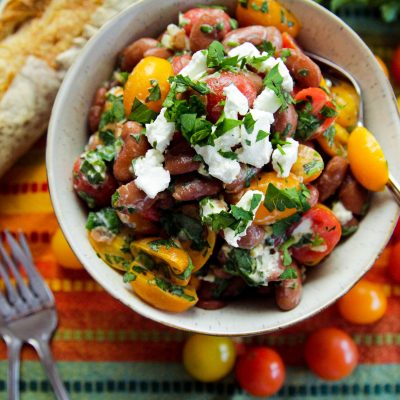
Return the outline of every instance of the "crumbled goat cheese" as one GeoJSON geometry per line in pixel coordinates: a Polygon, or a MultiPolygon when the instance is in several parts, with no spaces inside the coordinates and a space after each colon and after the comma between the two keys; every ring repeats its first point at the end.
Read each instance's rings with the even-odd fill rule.
{"type": "Polygon", "coordinates": [[[281,102],[275,93],[270,89],[266,87],[263,90],[257,97],[254,102],[253,107],[255,109],[272,113],[275,113],[281,106],[281,102]]]}
{"type": "Polygon", "coordinates": [[[335,215],[339,221],[341,225],[345,225],[353,219],[353,216],[352,212],[345,208],[345,207],[342,202],[338,201],[333,205],[332,210],[332,211],[335,215]]]}
{"type": "Polygon", "coordinates": [[[278,177],[282,177],[285,178],[289,176],[291,169],[293,165],[297,160],[299,143],[295,140],[291,138],[286,139],[287,144],[282,145],[280,149],[274,149],[272,156],[272,162],[273,168],[277,173],[278,177]]]}
{"type": "Polygon", "coordinates": [[[170,143],[171,140],[175,131],[175,122],[168,122],[165,117],[166,108],[162,108],[160,112],[155,121],[149,124],[146,124],[146,131],[145,133],[151,146],[156,149],[163,153],[170,143]]]}
{"type": "Polygon", "coordinates": [[[152,149],[147,151],[144,157],[140,157],[135,160],[133,166],[134,173],[136,176],[135,183],[137,187],[145,192],[149,198],[154,198],[159,193],[168,188],[171,178],[169,172],[163,168],[162,164],[164,160],[164,158],[161,152],[154,149],[152,149]]]}
{"type": "Polygon", "coordinates": [[[202,220],[206,219],[208,216],[218,214],[222,212],[223,211],[228,211],[228,207],[225,201],[223,200],[217,199],[205,198],[200,201],[200,215],[202,220]]]}
{"type": "Polygon", "coordinates": [[[258,57],[260,56],[260,52],[253,44],[249,42],[246,42],[242,44],[233,48],[229,51],[228,56],[231,57],[239,56],[239,59],[250,57],[258,57]]]}
{"type": "Polygon", "coordinates": [[[244,116],[248,112],[249,108],[248,99],[234,84],[230,84],[230,85],[224,88],[223,91],[226,97],[224,109],[225,117],[233,119],[238,119],[238,114],[244,116]]]}
{"type": "Polygon", "coordinates": [[[311,235],[314,233],[312,229],[312,222],[310,218],[306,218],[302,220],[302,221],[293,231],[291,236],[295,239],[295,242],[299,242],[304,235],[311,234],[311,235]]]}
{"type": "Polygon", "coordinates": [[[251,203],[254,195],[260,194],[260,200],[256,207],[251,211],[253,216],[252,220],[248,221],[246,228],[241,232],[237,232],[230,228],[224,228],[224,237],[226,242],[230,245],[234,247],[238,247],[238,242],[242,237],[246,235],[247,230],[252,223],[255,217],[255,215],[259,207],[262,203],[264,199],[264,195],[261,191],[253,190],[249,190],[244,194],[236,205],[238,207],[242,208],[247,211],[251,210],[251,203]]]}
{"type": "Polygon", "coordinates": [[[203,54],[206,52],[201,51],[197,51],[199,52],[194,53],[191,60],[188,65],[187,65],[180,71],[180,75],[188,77],[193,80],[199,80],[206,73],[208,68],[207,65],[207,54],[203,54]]]}
{"type": "Polygon", "coordinates": [[[161,44],[165,47],[171,49],[175,48],[174,47],[174,37],[182,31],[182,28],[174,24],[169,24],[167,27],[166,31],[163,35],[161,39],[161,44]]]}
{"type": "Polygon", "coordinates": [[[258,110],[251,110],[251,114],[256,122],[255,123],[252,134],[248,132],[243,124],[241,127],[241,140],[242,148],[237,151],[239,161],[260,168],[267,164],[270,160],[273,149],[268,136],[258,141],[257,140],[257,136],[261,130],[270,133],[270,126],[274,120],[273,116],[271,113],[258,110]]]}
{"type": "MultiPolygon", "coordinates": [[[[281,58],[268,57],[268,59],[262,62],[258,69],[259,72],[266,73],[270,71],[274,66],[278,64],[278,70],[283,79],[282,87],[285,91],[289,92],[293,92],[294,83],[290,73],[288,69],[281,58]]],[[[264,51],[261,55],[262,56],[268,55],[264,51]]]]}
{"type": "Polygon", "coordinates": [[[232,183],[239,174],[240,172],[240,166],[239,162],[224,157],[218,153],[218,149],[210,145],[202,146],[197,145],[193,147],[197,153],[202,156],[205,162],[208,166],[208,171],[210,175],[226,183],[232,183]]]}
{"type": "Polygon", "coordinates": [[[247,276],[255,283],[263,286],[267,286],[270,279],[275,279],[281,274],[282,270],[280,262],[280,253],[273,247],[267,246],[260,244],[254,248],[250,251],[250,255],[255,261],[255,266],[254,271],[247,276]]]}

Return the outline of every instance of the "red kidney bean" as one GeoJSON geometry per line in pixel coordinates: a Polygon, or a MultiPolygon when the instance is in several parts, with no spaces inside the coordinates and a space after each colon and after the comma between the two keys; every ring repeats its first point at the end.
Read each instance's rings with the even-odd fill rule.
{"type": "Polygon", "coordinates": [[[226,306],[228,304],[224,301],[218,300],[201,300],[201,299],[196,303],[196,307],[208,310],[213,310],[220,309],[226,306]]]}
{"type": "Polygon", "coordinates": [[[93,100],[92,105],[104,106],[106,101],[107,88],[105,87],[100,87],[96,92],[93,100]]]}
{"type": "Polygon", "coordinates": [[[229,19],[226,18],[227,15],[224,11],[216,9],[205,9],[203,13],[193,25],[189,37],[190,45],[190,49],[194,52],[207,48],[214,40],[221,41],[227,33],[231,30],[229,19]],[[203,27],[209,27],[210,32],[205,32],[203,27]]]}
{"type": "Polygon", "coordinates": [[[297,126],[298,119],[298,115],[295,108],[291,103],[285,110],[281,109],[277,111],[274,115],[275,120],[272,126],[272,132],[277,132],[281,133],[283,138],[291,137],[295,133],[297,126]]]}
{"type": "Polygon", "coordinates": [[[149,198],[146,193],[139,189],[133,180],[127,184],[120,186],[117,190],[118,194],[118,198],[113,205],[117,210],[123,213],[128,214],[138,213],[143,216],[147,218],[153,213],[151,212],[146,212],[150,210],[157,200],[157,196],[153,199],[149,198]]]}
{"type": "Polygon", "coordinates": [[[184,54],[184,55],[175,56],[173,57],[171,62],[173,70],[175,75],[178,75],[181,70],[187,65],[188,65],[192,58],[192,56],[188,54],[184,54]]]}
{"type": "Polygon", "coordinates": [[[158,225],[135,214],[125,214],[121,212],[117,211],[118,216],[122,223],[135,230],[135,234],[139,234],[144,236],[159,235],[160,229],[158,225]]]}
{"type": "Polygon", "coordinates": [[[319,193],[318,189],[314,186],[309,184],[308,186],[307,184],[307,188],[309,191],[309,195],[308,202],[311,208],[315,206],[318,202],[319,198],[319,193]]]}
{"type": "Polygon", "coordinates": [[[246,232],[246,235],[240,238],[238,242],[238,247],[242,248],[243,249],[251,249],[260,244],[264,241],[265,236],[265,232],[263,228],[262,227],[258,225],[253,224],[251,225],[250,225],[246,232]]]}
{"type": "Polygon", "coordinates": [[[319,201],[323,202],[335,193],[342,183],[346,175],[348,168],[348,161],[344,158],[339,156],[335,156],[327,163],[325,168],[321,175],[316,182],[316,187],[319,192],[319,201]]]}
{"type": "Polygon", "coordinates": [[[219,16],[223,21],[225,29],[230,30],[230,16],[222,10],[215,9],[211,8],[195,8],[190,10],[189,10],[183,14],[183,19],[187,22],[184,27],[186,34],[190,35],[194,24],[196,24],[201,17],[205,14],[211,14],[219,16]]]}
{"type": "Polygon", "coordinates": [[[135,41],[124,49],[121,54],[120,59],[120,67],[122,71],[126,71],[131,72],[134,66],[144,57],[144,53],[150,49],[155,48],[159,45],[158,41],[152,38],[142,38],[135,41]]]}
{"type": "Polygon", "coordinates": [[[88,115],[88,120],[89,128],[91,133],[95,133],[98,129],[101,117],[101,115],[103,111],[103,106],[95,105],[94,105],[90,107],[88,115]]]}
{"type": "Polygon", "coordinates": [[[227,52],[233,47],[229,43],[241,44],[249,42],[256,46],[261,45],[264,41],[271,42],[274,47],[278,52],[282,47],[282,36],[279,30],[272,26],[267,27],[258,25],[252,25],[254,26],[245,27],[233,30],[227,34],[222,42],[227,52]]]}
{"type": "Polygon", "coordinates": [[[173,193],[172,195],[176,201],[187,201],[196,200],[206,196],[210,196],[215,195],[222,190],[221,184],[218,180],[199,177],[197,178],[186,178],[175,183],[173,193]]]}
{"type": "Polygon", "coordinates": [[[368,206],[369,198],[369,192],[359,184],[353,176],[349,173],[344,180],[340,188],[339,195],[340,200],[343,204],[345,208],[357,215],[361,215],[365,214],[366,208],[368,206]]]}
{"type": "Polygon", "coordinates": [[[275,287],[275,300],[278,306],[281,310],[288,311],[294,309],[300,302],[302,294],[302,281],[301,272],[299,268],[294,264],[289,267],[296,270],[297,278],[284,280],[278,283],[275,287]]]}
{"type": "Polygon", "coordinates": [[[111,197],[117,188],[118,185],[112,174],[106,171],[104,182],[95,185],[90,183],[80,169],[82,159],[78,158],[74,163],[73,172],[73,187],[78,196],[85,200],[90,208],[108,206],[111,202],[111,197]]]}
{"type": "Polygon", "coordinates": [[[143,156],[150,147],[147,140],[146,136],[142,134],[143,128],[139,123],[132,121],[128,121],[123,125],[121,137],[123,141],[123,143],[121,150],[117,155],[113,167],[113,172],[116,179],[121,182],[128,182],[134,178],[131,169],[132,160],[140,156],[143,156]]]}
{"type": "Polygon", "coordinates": [[[166,59],[170,58],[173,54],[174,53],[170,50],[166,48],[159,47],[155,47],[148,50],[144,52],[144,57],[148,57],[151,56],[166,59]]]}
{"type": "Polygon", "coordinates": [[[260,94],[262,91],[264,87],[263,83],[263,79],[261,76],[254,72],[250,71],[243,71],[242,74],[251,80],[257,92],[257,94],[260,94]]]}
{"type": "Polygon", "coordinates": [[[236,194],[242,192],[242,191],[250,181],[261,169],[245,164],[241,164],[240,172],[238,176],[232,183],[228,184],[224,184],[224,188],[226,193],[231,194],[236,194]]]}
{"type": "Polygon", "coordinates": [[[294,78],[297,83],[301,88],[317,87],[321,84],[322,76],[319,66],[300,50],[298,49],[290,49],[291,56],[287,57],[285,63],[291,74],[294,78]]]}
{"type": "Polygon", "coordinates": [[[171,175],[179,175],[191,172],[197,171],[201,164],[201,163],[197,161],[193,161],[193,158],[196,154],[193,148],[185,141],[181,141],[170,147],[168,151],[165,156],[165,169],[169,171],[171,175]]]}

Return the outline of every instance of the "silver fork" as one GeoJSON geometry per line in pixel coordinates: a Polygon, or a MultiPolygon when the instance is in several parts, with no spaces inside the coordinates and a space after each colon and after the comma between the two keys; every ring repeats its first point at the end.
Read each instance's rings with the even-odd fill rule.
{"type": "Polygon", "coordinates": [[[0,239],[0,277],[3,279],[6,291],[6,296],[0,292],[0,332],[7,343],[9,355],[9,400],[17,400],[19,396],[19,378],[20,350],[23,343],[27,342],[35,348],[56,394],[58,400],[69,400],[68,395],[58,373],[50,350],[49,343],[58,321],[54,298],[52,293],[47,286],[34,265],[32,256],[23,233],[19,233],[18,241],[6,230],[5,235],[11,250],[10,254],[7,253],[3,244],[0,239]],[[29,284],[25,284],[18,267],[25,270],[29,284]],[[11,275],[16,281],[15,287],[11,282],[11,275]]]}

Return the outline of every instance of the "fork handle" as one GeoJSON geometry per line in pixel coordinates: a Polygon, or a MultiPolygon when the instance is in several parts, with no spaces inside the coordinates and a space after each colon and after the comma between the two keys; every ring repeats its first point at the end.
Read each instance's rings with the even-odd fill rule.
{"type": "Polygon", "coordinates": [[[35,340],[37,339],[29,341],[36,350],[50,382],[52,386],[56,396],[58,400],[69,400],[69,397],[64,385],[57,370],[52,354],[51,350],[47,341],[43,340],[35,340]]]}
{"type": "Polygon", "coordinates": [[[7,344],[9,364],[8,369],[8,400],[19,400],[19,388],[20,366],[20,354],[22,345],[22,341],[18,338],[9,336],[5,336],[4,338],[7,344]]]}

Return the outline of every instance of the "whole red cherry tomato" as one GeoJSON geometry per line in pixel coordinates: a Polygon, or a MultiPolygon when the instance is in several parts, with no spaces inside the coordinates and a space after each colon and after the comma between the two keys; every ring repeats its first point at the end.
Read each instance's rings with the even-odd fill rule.
{"type": "Polygon", "coordinates": [[[251,349],[239,357],[236,366],[235,372],[237,380],[242,388],[249,393],[255,396],[270,396],[277,392],[283,385],[285,378],[285,366],[279,354],[272,349],[265,347],[259,347],[251,349]]]}
{"type": "Polygon", "coordinates": [[[216,17],[218,17],[223,25],[223,29],[225,30],[225,34],[231,30],[230,16],[222,10],[218,9],[210,8],[195,8],[190,10],[183,14],[184,28],[188,36],[190,35],[193,25],[195,25],[204,14],[211,14],[216,17]]]}
{"type": "Polygon", "coordinates": [[[392,75],[396,83],[400,84],[400,45],[396,50],[393,56],[391,67],[391,69],[392,75]]]}
{"type": "Polygon", "coordinates": [[[323,379],[330,380],[339,380],[351,374],[358,362],[358,350],[354,342],[350,336],[342,330],[335,328],[323,328],[314,332],[306,341],[304,356],[307,364],[314,373],[323,379]]]}
{"type": "Polygon", "coordinates": [[[255,86],[251,79],[243,75],[224,71],[218,76],[211,76],[205,80],[211,91],[207,96],[207,108],[208,116],[213,122],[217,121],[221,114],[223,109],[223,105],[221,105],[221,101],[225,100],[226,97],[223,91],[225,87],[229,86],[233,83],[247,98],[249,103],[249,107],[252,107],[254,101],[257,95],[257,91],[255,86]]]}
{"type": "Polygon", "coordinates": [[[309,226],[312,235],[309,242],[299,246],[292,246],[292,255],[299,263],[309,265],[315,265],[332,252],[334,248],[340,240],[342,231],[340,223],[331,210],[321,204],[317,204],[303,215],[299,222],[292,227],[291,231],[293,232],[301,225],[308,228],[309,226]]]}
{"type": "Polygon", "coordinates": [[[389,265],[388,263],[387,271],[392,280],[396,283],[400,283],[400,241],[396,243],[392,247],[389,259],[389,265]]]}

